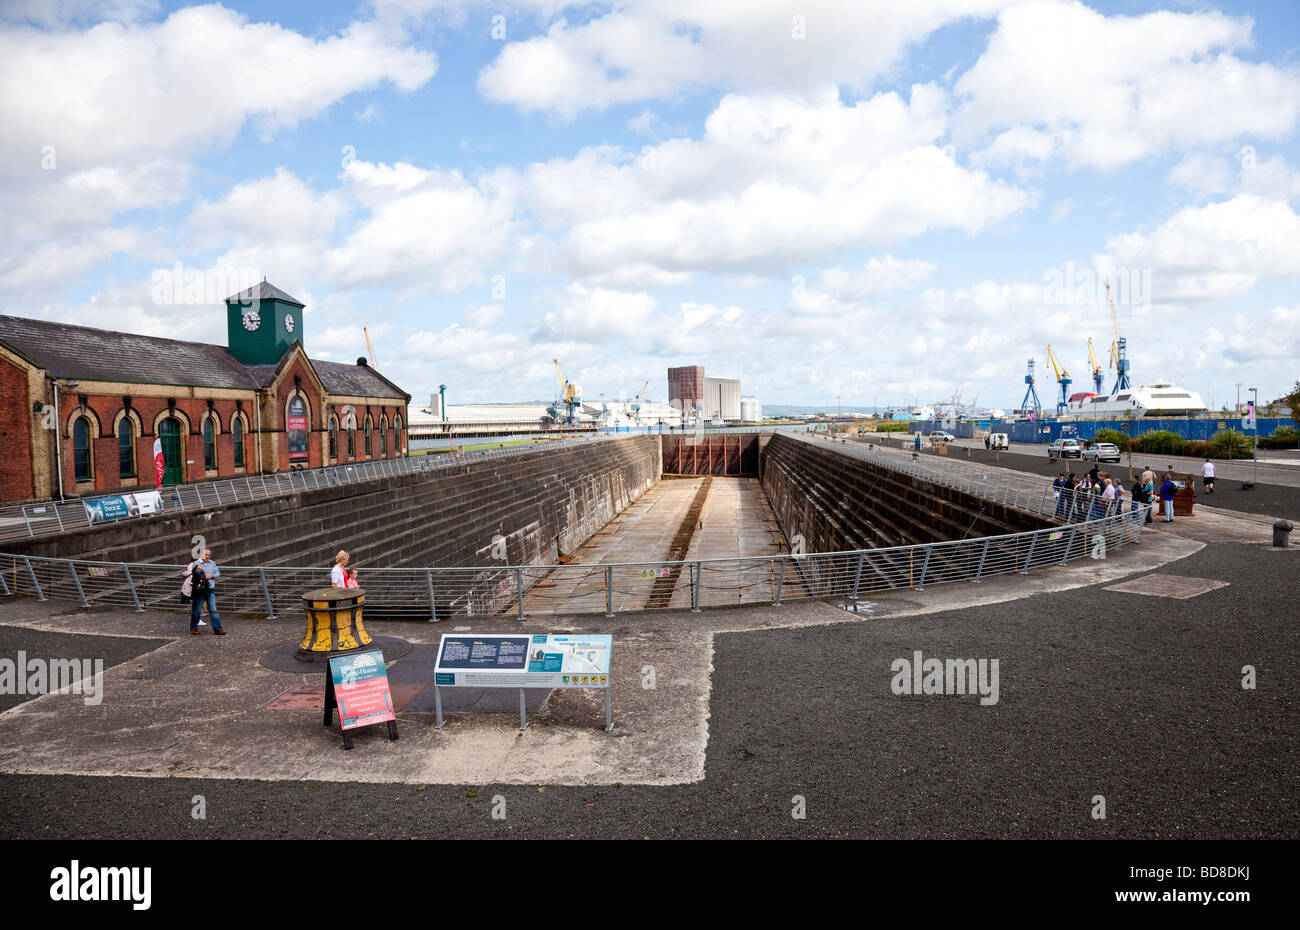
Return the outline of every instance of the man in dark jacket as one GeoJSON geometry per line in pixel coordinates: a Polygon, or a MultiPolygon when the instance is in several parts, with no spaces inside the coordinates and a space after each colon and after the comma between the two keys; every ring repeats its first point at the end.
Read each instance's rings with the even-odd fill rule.
{"type": "Polygon", "coordinates": [[[199,622],[204,604],[207,605],[209,617],[214,635],[225,635],[216,605],[215,580],[220,577],[220,572],[212,558],[211,549],[205,549],[201,558],[191,565],[193,577],[190,631],[192,635],[199,635],[199,622]]]}

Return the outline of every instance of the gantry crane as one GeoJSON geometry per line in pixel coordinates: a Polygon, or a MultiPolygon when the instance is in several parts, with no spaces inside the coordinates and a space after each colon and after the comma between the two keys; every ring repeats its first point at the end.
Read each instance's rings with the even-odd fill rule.
{"type": "Polygon", "coordinates": [[[1047,349],[1048,361],[1052,368],[1060,389],[1060,394],[1057,404],[1057,415],[1059,416],[1065,413],[1068,408],[1069,387],[1072,382],[1068,372],[1059,363],[1049,343],[1047,349]]]}
{"type": "Polygon", "coordinates": [[[1041,415],[1042,406],[1035,388],[1035,379],[1034,375],[1035,363],[1032,358],[1028,360],[1028,371],[1024,381],[1028,385],[1026,394],[1021,406],[1022,412],[1031,412],[1030,416],[1035,419],[1041,415]],[[1031,408],[1030,403],[1031,398],[1033,403],[1031,408]]]}
{"type": "Polygon", "coordinates": [[[1126,339],[1120,335],[1117,314],[1111,294],[1110,284],[1107,280],[1105,283],[1112,322],[1113,338],[1110,361],[1117,372],[1117,379],[1111,394],[1130,389],[1131,385],[1129,374],[1129,361],[1126,355],[1126,339]]]}
{"type": "MultiPolygon", "coordinates": [[[[552,358],[554,363],[561,386],[561,401],[564,411],[562,419],[568,426],[577,423],[577,412],[581,404],[581,389],[578,385],[568,381],[564,377],[557,358],[552,358]]],[[[552,416],[557,420],[561,419],[559,412],[559,403],[552,408],[552,416]]]]}
{"type": "Polygon", "coordinates": [[[631,408],[634,419],[639,426],[640,420],[640,411],[643,404],[646,393],[648,389],[649,380],[646,380],[642,390],[636,401],[631,408]]]}
{"type": "Polygon", "coordinates": [[[1095,393],[1100,395],[1103,390],[1104,372],[1097,359],[1091,337],[1089,337],[1088,342],[1089,363],[1091,370],[1095,393]]]}

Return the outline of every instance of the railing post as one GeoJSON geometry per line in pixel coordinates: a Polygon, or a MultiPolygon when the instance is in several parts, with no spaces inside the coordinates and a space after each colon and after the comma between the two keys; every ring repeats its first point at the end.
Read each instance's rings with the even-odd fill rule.
{"type": "Polygon", "coordinates": [[[612,590],[612,583],[613,565],[607,565],[605,569],[606,605],[606,617],[610,618],[614,617],[612,590]]]}
{"type": "Polygon", "coordinates": [[[975,578],[973,579],[973,583],[979,583],[982,576],[982,572],[991,543],[991,539],[986,538],[982,550],[975,578]]]}
{"type": "Polygon", "coordinates": [[[1067,545],[1060,564],[1064,565],[1067,561],[1073,544],[1074,539],[1077,533],[1077,523],[1071,526],[1071,532],[1067,541],[1067,545]]]}
{"type": "Polygon", "coordinates": [[[433,583],[431,569],[426,569],[426,580],[430,609],[430,622],[437,622],[435,595],[433,583]]]}
{"type": "Polygon", "coordinates": [[[126,563],[122,563],[124,573],[129,585],[130,590],[135,606],[136,612],[143,612],[143,608],[140,601],[129,567],[126,563]]]}
{"type": "Polygon", "coordinates": [[[42,601],[47,599],[43,593],[33,569],[29,558],[24,556],[23,559],[26,566],[29,577],[38,595],[38,599],[42,601]]]}
{"type": "Polygon", "coordinates": [[[212,489],[217,499],[217,505],[222,507],[223,503],[221,496],[219,492],[219,482],[214,482],[212,485],[212,489]]]}
{"type": "Polygon", "coordinates": [[[781,603],[781,599],[783,591],[786,565],[786,560],[782,557],[779,561],[778,579],[776,586],[774,605],[779,606],[781,603]]]}
{"type": "Polygon", "coordinates": [[[933,548],[933,544],[929,544],[926,548],[925,556],[918,584],[915,590],[921,590],[923,589],[933,548]]]}
{"type": "Polygon", "coordinates": [[[203,507],[203,502],[201,490],[201,483],[195,483],[194,487],[197,497],[198,497],[199,507],[203,507]]]}
{"type": "Polygon", "coordinates": [[[0,594],[6,596],[10,596],[12,593],[4,576],[4,571],[0,568],[0,594]]]}
{"type": "Polygon", "coordinates": [[[692,612],[700,612],[700,595],[701,573],[701,562],[695,561],[693,571],[692,598],[692,612]]]}
{"type": "MultiPolygon", "coordinates": [[[[29,537],[34,535],[30,522],[28,519],[26,509],[26,504],[21,507],[24,519],[29,537]]],[[[57,513],[57,504],[54,507],[57,513]]]]}
{"type": "Polygon", "coordinates": [[[246,491],[248,491],[250,500],[253,498],[253,494],[251,486],[251,481],[249,477],[245,476],[246,491]]]}
{"type": "Polygon", "coordinates": [[[89,603],[86,597],[77,571],[76,564],[73,560],[69,560],[68,565],[82,605],[85,608],[89,608],[89,603]]]}
{"type": "Polygon", "coordinates": [[[518,568],[514,569],[515,575],[518,609],[518,619],[522,622],[525,616],[524,607],[524,594],[522,568],[518,568]]]}
{"type": "Polygon", "coordinates": [[[865,552],[860,553],[855,575],[854,585],[852,595],[855,600],[858,596],[859,592],[861,578],[865,560],[865,552]]]}
{"type": "Polygon", "coordinates": [[[1027,574],[1031,563],[1038,539],[1039,533],[1035,532],[1031,537],[1031,543],[1024,566],[1020,573],[1023,574],[1027,574]]]}
{"type": "Polygon", "coordinates": [[[59,527],[61,533],[64,531],[63,520],[62,522],[61,516],[58,505],[54,503],[53,508],[59,527]]]}
{"type": "Polygon", "coordinates": [[[261,584],[266,602],[268,614],[268,619],[274,619],[276,616],[272,597],[270,593],[265,568],[259,568],[259,573],[261,584]]]}

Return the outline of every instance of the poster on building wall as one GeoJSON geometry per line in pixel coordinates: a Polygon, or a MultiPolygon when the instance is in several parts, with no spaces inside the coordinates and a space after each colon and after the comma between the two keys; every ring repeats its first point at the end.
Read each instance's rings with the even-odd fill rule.
{"type": "Polygon", "coordinates": [[[303,461],[308,459],[308,420],[306,404],[300,396],[295,395],[289,402],[287,419],[288,455],[290,461],[303,461]]]}

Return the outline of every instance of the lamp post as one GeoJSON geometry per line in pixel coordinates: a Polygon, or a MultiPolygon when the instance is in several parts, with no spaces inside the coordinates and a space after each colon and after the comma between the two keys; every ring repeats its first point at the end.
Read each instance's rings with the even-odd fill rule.
{"type": "Polygon", "coordinates": [[[73,389],[79,387],[79,382],[73,380],[61,383],[58,379],[51,379],[55,409],[55,427],[54,431],[56,443],[56,460],[58,497],[60,502],[64,501],[63,478],[61,459],[62,438],[61,433],[62,428],[60,411],[59,396],[61,385],[73,389]]]}
{"type": "Polygon", "coordinates": [[[1248,389],[1252,392],[1253,398],[1251,417],[1253,440],[1253,483],[1257,486],[1258,476],[1258,459],[1257,455],[1258,445],[1258,393],[1257,388],[1253,388],[1248,389]]]}

